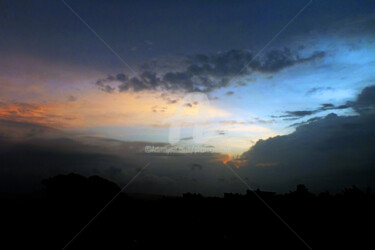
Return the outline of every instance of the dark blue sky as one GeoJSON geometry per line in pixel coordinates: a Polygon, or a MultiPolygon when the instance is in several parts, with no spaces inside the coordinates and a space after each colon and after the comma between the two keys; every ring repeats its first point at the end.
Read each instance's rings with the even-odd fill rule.
{"type": "MultiPolygon", "coordinates": [[[[186,55],[222,51],[233,49],[245,49],[260,50],[308,1],[293,0],[289,1],[96,1],[68,1],[67,3],[122,57],[134,67],[139,64],[152,58],[173,54],[186,55]]],[[[111,68],[121,66],[118,60],[61,1],[40,1],[2,1],[0,26],[2,31],[1,48],[4,53],[22,53],[40,56],[50,59],[95,66],[101,68],[111,68]]],[[[280,35],[273,45],[284,44],[297,35],[306,35],[312,32],[320,31],[337,22],[370,14],[374,12],[374,4],[369,1],[316,1],[311,3],[301,16],[280,35]]]]}

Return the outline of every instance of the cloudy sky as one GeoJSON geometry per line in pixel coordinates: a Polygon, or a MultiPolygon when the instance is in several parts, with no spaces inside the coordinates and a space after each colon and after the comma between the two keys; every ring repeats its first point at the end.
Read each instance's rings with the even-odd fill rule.
{"type": "Polygon", "coordinates": [[[229,191],[243,191],[247,188],[229,171],[224,163],[235,168],[239,175],[251,186],[282,191],[288,190],[297,183],[306,183],[314,190],[330,189],[335,190],[352,185],[373,186],[374,141],[375,67],[375,3],[369,0],[351,1],[294,0],[282,1],[123,1],[119,0],[69,1],[1,1],[0,6],[0,25],[2,36],[0,41],[0,150],[2,181],[0,188],[38,186],[38,180],[55,174],[73,171],[87,175],[98,174],[124,184],[150,161],[150,166],[129,189],[135,192],[150,192],[176,194],[191,191],[217,195],[229,191]],[[181,131],[179,146],[188,151],[182,154],[146,153],[144,147],[169,148],[171,127],[181,131]],[[202,129],[205,140],[198,143],[194,132],[197,127],[202,129]],[[188,152],[189,146],[197,147],[206,152],[196,153],[188,152]]]}

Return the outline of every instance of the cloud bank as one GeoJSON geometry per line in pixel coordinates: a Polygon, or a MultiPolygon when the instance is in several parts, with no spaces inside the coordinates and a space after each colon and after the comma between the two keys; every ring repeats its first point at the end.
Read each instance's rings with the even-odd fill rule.
{"type": "Polygon", "coordinates": [[[109,75],[105,78],[97,80],[95,84],[100,90],[108,93],[112,93],[116,91],[123,92],[158,91],[203,92],[208,93],[221,88],[227,87],[237,81],[239,77],[249,76],[254,73],[269,74],[275,73],[292,66],[317,60],[325,56],[325,51],[316,51],[306,57],[302,57],[296,52],[292,52],[289,48],[271,50],[263,56],[255,58],[253,53],[247,50],[232,50],[215,54],[202,54],[191,56],[186,59],[185,70],[164,72],[162,74],[148,70],[142,71],[139,76],[129,77],[121,72],[115,76],[109,75]]]}
{"type": "MultiPolygon", "coordinates": [[[[353,185],[366,186],[375,186],[375,172],[375,114],[374,110],[375,100],[375,85],[364,88],[355,101],[347,103],[360,114],[355,116],[338,116],[334,114],[330,114],[323,118],[314,119],[297,127],[295,132],[288,135],[278,136],[265,140],[260,140],[248,151],[243,154],[242,158],[247,160],[248,166],[242,169],[243,174],[251,175],[256,179],[262,179],[268,185],[293,185],[299,183],[303,183],[316,188],[335,188],[353,185]]],[[[294,116],[305,115],[305,113],[293,113],[294,116]]],[[[334,108],[330,104],[322,107],[334,108]]]]}

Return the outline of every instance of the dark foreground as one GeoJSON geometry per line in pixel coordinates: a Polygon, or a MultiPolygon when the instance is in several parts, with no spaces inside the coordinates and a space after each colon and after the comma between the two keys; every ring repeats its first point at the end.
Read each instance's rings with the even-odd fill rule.
{"type": "Polygon", "coordinates": [[[122,193],[78,235],[77,234],[120,190],[118,186],[99,177],[84,178],[78,175],[71,174],[67,176],[58,176],[42,182],[45,187],[44,193],[30,195],[1,195],[1,239],[2,249],[87,249],[180,249],[184,248],[199,249],[203,248],[210,249],[220,248],[233,249],[310,249],[338,249],[343,246],[347,249],[373,249],[375,196],[368,189],[365,193],[354,187],[344,190],[341,194],[333,195],[326,193],[316,195],[309,193],[303,185],[298,186],[295,191],[282,195],[266,192],[256,192],[290,227],[284,224],[254,193],[249,191],[246,195],[225,194],[225,198],[207,198],[192,194],[185,194],[183,198],[163,198],[155,200],[149,200],[132,198],[122,193]]]}

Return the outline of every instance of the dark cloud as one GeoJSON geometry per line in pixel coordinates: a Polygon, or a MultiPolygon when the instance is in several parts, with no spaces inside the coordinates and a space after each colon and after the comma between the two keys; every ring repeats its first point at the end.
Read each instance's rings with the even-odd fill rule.
{"type": "MultiPolygon", "coordinates": [[[[216,160],[221,154],[213,153],[179,154],[155,154],[145,153],[145,146],[166,147],[167,143],[140,142],[122,141],[110,139],[82,136],[79,137],[40,125],[27,123],[21,123],[13,121],[0,121],[0,191],[29,191],[41,188],[40,180],[59,174],[65,174],[73,172],[86,176],[93,175],[99,175],[112,180],[122,186],[126,185],[130,179],[134,177],[138,170],[143,168],[147,162],[151,162],[152,167],[143,171],[127,190],[131,192],[154,193],[177,195],[191,191],[190,183],[193,173],[191,169],[198,170],[201,177],[197,178],[195,187],[203,193],[214,195],[221,195],[226,189],[217,185],[217,178],[224,177],[227,171],[217,164],[216,160]],[[190,167],[181,168],[182,164],[186,164],[190,167]],[[24,136],[29,133],[33,133],[33,136],[24,136]],[[10,128],[14,129],[12,133],[8,132],[10,128]]],[[[233,191],[239,192],[244,187],[236,187],[233,191]]]]}
{"type": "Polygon", "coordinates": [[[156,112],[154,113],[159,112],[165,112],[166,109],[167,111],[167,107],[161,106],[161,107],[157,105],[155,105],[151,107],[152,112],[156,112]]]}
{"type": "Polygon", "coordinates": [[[114,82],[119,83],[117,87],[120,92],[131,91],[139,92],[145,90],[156,90],[161,80],[157,77],[156,73],[148,71],[144,71],[140,76],[140,78],[136,77],[129,78],[126,74],[120,73],[115,76],[110,75],[105,78],[100,79],[96,82],[96,86],[101,90],[105,92],[112,93],[116,88],[110,85],[114,82]]]}
{"type": "Polygon", "coordinates": [[[266,54],[265,58],[257,65],[253,67],[261,72],[270,73],[275,73],[285,68],[290,67],[294,65],[303,63],[316,60],[325,56],[325,51],[315,51],[312,55],[308,57],[302,58],[297,54],[293,54],[289,49],[286,48],[282,50],[273,50],[266,54]]]}
{"type": "Polygon", "coordinates": [[[242,157],[248,161],[248,166],[243,168],[243,174],[251,175],[253,179],[262,180],[265,185],[293,185],[298,182],[307,184],[314,189],[337,188],[353,185],[366,186],[375,186],[375,170],[373,167],[375,163],[375,158],[373,151],[375,140],[375,116],[364,116],[342,117],[332,114],[323,118],[297,127],[296,131],[289,135],[275,137],[265,140],[258,141],[248,152],[244,153],[242,157]],[[260,166],[271,166],[266,168],[260,166]]]}
{"type": "MultiPolygon", "coordinates": [[[[375,114],[367,111],[375,104],[374,86],[366,87],[359,95],[357,99],[348,105],[337,107],[331,104],[323,104],[320,109],[330,110],[330,109],[351,107],[359,109],[359,116],[338,116],[334,114],[330,114],[325,117],[315,117],[305,122],[294,124],[296,131],[288,135],[278,136],[265,140],[260,140],[248,151],[243,154],[242,158],[247,160],[248,166],[241,169],[244,174],[251,175],[253,179],[260,179],[267,185],[293,185],[298,182],[307,184],[315,189],[330,188],[338,188],[350,185],[367,186],[375,186],[375,157],[373,153],[375,142],[375,114]]],[[[307,113],[292,113],[303,116],[307,113]]]]}
{"type": "MultiPolygon", "coordinates": [[[[311,55],[307,57],[300,57],[297,52],[292,53],[288,48],[280,50],[274,49],[265,54],[265,56],[254,59],[252,52],[245,50],[231,50],[220,53],[206,55],[202,54],[190,57],[186,61],[184,66],[186,70],[171,71],[161,74],[151,71],[148,66],[138,77],[129,78],[121,73],[115,76],[110,75],[96,82],[97,87],[102,91],[110,93],[114,91],[115,87],[114,83],[117,82],[117,87],[120,92],[132,91],[136,92],[143,91],[152,91],[156,90],[165,91],[172,91],[192,92],[197,91],[209,93],[214,90],[226,87],[230,84],[234,84],[231,80],[239,81],[238,77],[251,75],[253,72],[264,73],[275,73],[291,66],[315,60],[324,57],[325,53],[321,51],[315,52],[311,55]]],[[[241,81],[237,86],[245,86],[241,81]]],[[[227,92],[228,95],[233,92],[227,92]]]]}
{"type": "Polygon", "coordinates": [[[110,75],[109,74],[106,78],[100,79],[95,83],[98,88],[103,91],[108,93],[112,93],[115,89],[115,88],[110,86],[108,83],[110,83],[116,80],[116,78],[114,76],[110,75]]]}
{"type": "Polygon", "coordinates": [[[25,140],[31,139],[37,137],[47,137],[52,138],[50,137],[60,136],[64,134],[63,132],[57,129],[47,126],[28,122],[8,120],[0,119],[0,131],[2,135],[3,133],[3,138],[10,140],[21,138],[25,140]]]}
{"type": "Polygon", "coordinates": [[[228,92],[227,91],[225,95],[227,96],[230,96],[234,94],[234,92],[233,91],[229,91],[228,92]]]}
{"type": "Polygon", "coordinates": [[[185,137],[180,139],[180,140],[184,141],[191,140],[194,138],[192,137],[185,137]]]}
{"type": "Polygon", "coordinates": [[[277,116],[270,116],[276,118],[284,118],[284,120],[295,120],[299,118],[316,114],[323,111],[332,110],[340,110],[345,109],[352,108],[360,114],[366,114],[370,113],[371,114],[375,112],[375,86],[369,86],[364,88],[354,101],[349,101],[345,104],[336,106],[336,105],[329,103],[321,104],[320,107],[314,110],[287,111],[284,111],[285,115],[277,116]]]}
{"type": "Polygon", "coordinates": [[[329,87],[316,87],[309,89],[306,93],[305,95],[307,96],[310,95],[317,93],[318,93],[328,90],[333,90],[333,88],[329,87]]]}
{"type": "Polygon", "coordinates": [[[346,105],[351,107],[360,114],[374,113],[375,109],[375,86],[369,86],[365,88],[364,88],[362,92],[360,93],[355,101],[349,102],[346,105]]]}
{"type": "Polygon", "coordinates": [[[287,47],[283,49],[274,49],[266,53],[266,55],[262,57],[254,59],[252,52],[244,50],[232,50],[222,53],[211,55],[200,55],[193,58],[187,70],[195,75],[200,75],[205,74],[220,77],[232,77],[240,75],[249,75],[255,71],[266,73],[274,73],[291,66],[325,57],[325,52],[321,51],[314,52],[310,57],[301,58],[296,52],[292,53],[287,47]]]}
{"type": "Polygon", "coordinates": [[[331,110],[339,110],[346,109],[351,107],[353,106],[348,104],[336,106],[333,104],[327,103],[325,104],[320,104],[322,105],[318,108],[314,110],[309,110],[289,111],[284,111],[285,115],[277,116],[270,116],[273,118],[283,118],[283,120],[294,120],[319,113],[324,111],[331,110]]]}
{"type": "Polygon", "coordinates": [[[167,100],[168,104],[172,104],[177,103],[178,99],[169,99],[167,100]]]}
{"type": "Polygon", "coordinates": [[[314,114],[318,111],[315,110],[313,111],[286,111],[285,113],[287,114],[286,117],[302,117],[314,114]]]}
{"type": "Polygon", "coordinates": [[[192,73],[195,75],[201,75],[206,74],[211,76],[220,77],[228,77],[239,75],[247,75],[251,73],[251,69],[247,67],[248,63],[252,61],[253,57],[252,52],[244,50],[231,50],[226,52],[209,55],[198,55],[194,57],[190,58],[190,64],[187,69],[187,71],[192,73]]]}
{"type": "Polygon", "coordinates": [[[68,96],[68,101],[70,102],[74,102],[78,99],[76,97],[71,95],[72,96],[68,96]]]}
{"type": "Polygon", "coordinates": [[[173,104],[177,103],[179,99],[175,99],[171,98],[169,94],[165,92],[163,93],[161,93],[160,97],[165,100],[168,104],[173,104]]]}
{"type": "Polygon", "coordinates": [[[294,123],[288,126],[291,127],[298,127],[302,125],[305,125],[318,120],[322,119],[324,117],[315,117],[311,118],[306,121],[295,123],[294,123]]]}
{"type": "Polygon", "coordinates": [[[257,117],[255,117],[254,120],[254,122],[249,122],[252,123],[266,124],[270,124],[275,123],[275,120],[267,120],[261,119],[257,117]]]}

